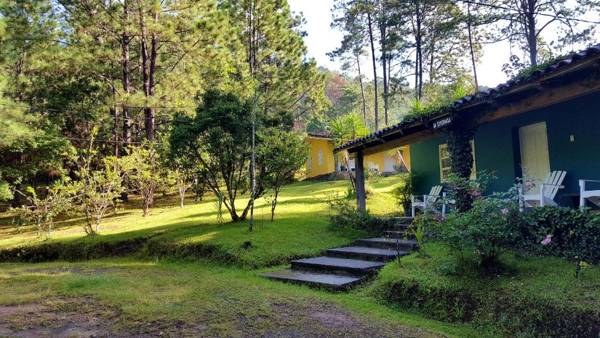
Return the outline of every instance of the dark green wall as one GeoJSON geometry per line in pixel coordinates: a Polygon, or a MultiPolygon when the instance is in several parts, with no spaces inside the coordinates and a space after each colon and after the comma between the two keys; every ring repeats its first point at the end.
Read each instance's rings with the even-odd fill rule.
{"type": "MultiPolygon", "coordinates": [[[[574,199],[570,196],[579,192],[578,179],[583,178],[600,180],[600,94],[595,94],[505,119],[478,127],[475,138],[475,146],[476,166],[478,171],[485,170],[494,173],[498,178],[490,185],[489,193],[508,190],[513,184],[515,177],[521,176],[519,163],[518,128],[525,125],[545,121],[547,125],[550,163],[551,170],[567,170],[567,175],[564,183],[565,187],[558,197],[561,204],[569,205],[574,199]],[[574,142],[570,142],[570,135],[574,135],[574,142]]],[[[416,189],[419,194],[428,192],[432,185],[439,184],[439,172],[438,145],[445,142],[445,135],[411,145],[411,155],[412,169],[417,176],[416,189]]]]}
{"type": "Polygon", "coordinates": [[[446,142],[446,136],[441,136],[435,138],[426,140],[415,144],[410,145],[411,170],[415,178],[415,189],[417,194],[428,194],[432,186],[439,184],[440,180],[439,155],[439,145],[446,142]]]}

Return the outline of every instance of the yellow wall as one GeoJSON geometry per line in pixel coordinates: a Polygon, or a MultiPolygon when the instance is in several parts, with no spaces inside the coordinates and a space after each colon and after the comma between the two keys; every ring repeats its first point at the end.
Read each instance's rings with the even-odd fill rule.
{"type": "Polygon", "coordinates": [[[334,154],[333,155],[334,146],[333,141],[328,139],[311,137],[310,136],[306,138],[309,148],[308,160],[306,164],[306,173],[307,178],[310,178],[334,172],[335,171],[334,154]]]}
{"type": "Polygon", "coordinates": [[[380,152],[378,153],[372,154],[365,156],[364,161],[364,165],[366,169],[374,169],[376,168],[379,172],[383,172],[384,170],[385,162],[385,158],[387,154],[387,152],[380,152]]]}
{"type": "MultiPolygon", "coordinates": [[[[387,172],[392,171],[391,164],[400,165],[399,159],[397,155],[397,151],[400,150],[401,151],[409,171],[411,166],[410,159],[410,155],[409,146],[404,146],[399,148],[395,149],[367,155],[365,156],[364,163],[365,169],[376,168],[381,172],[387,172]],[[388,162],[388,168],[386,168],[386,158],[388,162]]],[[[343,151],[336,154],[339,162],[345,165],[343,160],[346,155],[347,157],[347,152],[343,151]]]]}

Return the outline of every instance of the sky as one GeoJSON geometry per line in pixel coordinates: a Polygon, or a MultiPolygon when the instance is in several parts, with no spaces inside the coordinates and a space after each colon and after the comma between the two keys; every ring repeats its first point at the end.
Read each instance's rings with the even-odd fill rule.
{"type": "MultiPolygon", "coordinates": [[[[333,0],[288,0],[292,11],[296,13],[303,12],[306,22],[303,28],[309,35],[304,39],[308,49],[309,57],[313,57],[319,66],[323,66],[332,70],[340,70],[340,63],[330,60],[326,54],[338,47],[342,38],[342,33],[330,27],[332,21],[331,10],[333,4],[333,0]]],[[[492,87],[504,82],[508,79],[502,71],[502,65],[508,62],[510,54],[510,49],[508,43],[503,42],[485,46],[483,49],[483,56],[477,67],[479,81],[482,86],[492,87]]]]}

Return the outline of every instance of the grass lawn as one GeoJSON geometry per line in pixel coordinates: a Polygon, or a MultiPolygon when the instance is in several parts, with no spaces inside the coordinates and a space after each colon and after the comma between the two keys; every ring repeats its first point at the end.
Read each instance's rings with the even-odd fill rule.
{"type": "Polygon", "coordinates": [[[431,318],[449,321],[472,321],[481,325],[495,325],[500,329],[502,334],[541,334],[545,332],[550,335],[573,334],[579,325],[600,329],[600,267],[596,266],[584,269],[579,278],[575,278],[575,264],[560,258],[522,256],[507,252],[501,257],[504,268],[502,272],[490,275],[483,274],[474,264],[472,255],[465,253],[466,265],[458,265],[457,260],[445,245],[436,243],[428,243],[424,248],[429,257],[414,254],[403,258],[399,267],[397,262],[389,264],[381,271],[379,277],[374,284],[370,286],[372,294],[382,298],[390,299],[404,307],[418,310],[431,318]]]}
{"type": "Polygon", "coordinates": [[[445,335],[465,337],[481,335],[467,326],[442,323],[380,304],[361,289],[348,293],[332,293],[268,280],[258,276],[260,270],[237,269],[204,261],[191,262],[155,262],[124,258],[72,263],[57,262],[33,264],[0,264],[0,289],[12,291],[0,293],[0,335],[12,333],[5,328],[42,335],[49,326],[57,336],[69,327],[95,335],[137,335],[162,331],[165,335],[240,336],[402,336],[425,337],[445,335]],[[88,318],[95,318],[91,324],[88,318]]]}
{"type": "MultiPolygon", "coordinates": [[[[333,231],[328,227],[330,210],[325,200],[332,194],[344,195],[348,186],[348,181],[327,182],[299,182],[284,187],[279,200],[275,221],[270,223],[269,208],[265,199],[257,200],[255,231],[249,234],[246,222],[230,223],[228,214],[223,215],[226,223],[219,225],[214,197],[209,195],[201,203],[194,203],[189,199],[185,208],[179,208],[175,197],[158,198],[150,216],[142,218],[139,201],[128,202],[121,212],[104,220],[97,236],[86,236],[81,226],[83,219],[69,219],[57,223],[50,239],[42,241],[33,227],[16,228],[10,224],[12,218],[8,214],[0,219],[0,249],[58,243],[78,247],[88,247],[87,251],[94,251],[93,246],[104,243],[113,243],[139,238],[151,238],[154,250],[158,252],[181,250],[184,255],[198,250],[201,257],[208,251],[214,256],[242,265],[257,267],[283,263],[291,258],[314,255],[327,248],[346,244],[365,234],[358,231],[333,231]],[[250,248],[244,248],[243,244],[248,241],[252,243],[250,248]]],[[[390,192],[400,181],[398,177],[388,177],[375,179],[371,184],[374,193],[368,201],[370,212],[379,215],[391,215],[399,211],[390,192]]],[[[236,203],[243,206],[247,200],[241,199],[236,203]]],[[[99,254],[92,257],[103,256],[99,254]]]]}

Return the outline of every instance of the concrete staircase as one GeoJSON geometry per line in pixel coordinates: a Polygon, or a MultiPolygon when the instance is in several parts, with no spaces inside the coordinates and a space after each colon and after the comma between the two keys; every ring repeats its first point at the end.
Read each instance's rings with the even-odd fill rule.
{"type": "Polygon", "coordinates": [[[401,256],[406,255],[417,248],[417,243],[409,237],[406,231],[413,218],[406,217],[394,218],[394,224],[389,230],[385,231],[382,237],[359,239],[350,246],[330,249],[325,252],[324,256],[293,260],[290,269],[264,273],[263,276],[271,279],[294,283],[298,283],[335,290],[346,290],[372,277],[389,261],[401,256]]]}

